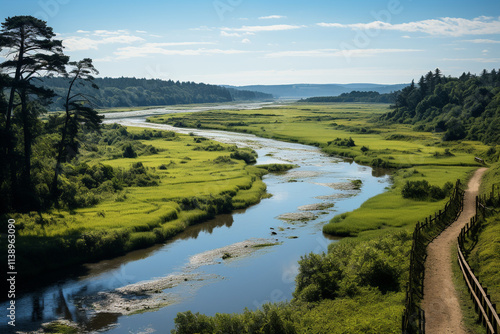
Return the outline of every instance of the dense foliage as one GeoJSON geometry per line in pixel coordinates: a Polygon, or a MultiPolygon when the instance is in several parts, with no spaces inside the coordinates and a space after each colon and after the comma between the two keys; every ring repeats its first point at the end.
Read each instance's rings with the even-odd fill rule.
{"type": "Polygon", "coordinates": [[[397,93],[391,93],[381,94],[375,91],[353,91],[349,93],[343,93],[338,96],[334,96],[312,97],[300,100],[299,102],[316,103],[346,102],[355,102],[378,103],[394,103],[396,100],[397,93]]]}
{"type": "Polygon", "coordinates": [[[419,200],[426,200],[431,199],[438,200],[443,199],[448,196],[453,188],[453,184],[451,182],[447,182],[442,188],[434,185],[430,185],[427,180],[421,180],[419,181],[406,181],[406,182],[402,189],[402,194],[403,198],[409,198],[419,200]]]}
{"type": "MultiPolygon", "coordinates": [[[[100,108],[146,106],[167,105],[199,103],[213,103],[228,102],[238,100],[270,99],[272,96],[268,94],[248,91],[230,90],[220,86],[201,83],[172,81],[170,80],[127,78],[123,77],[119,78],[104,78],[95,78],[95,84],[101,88],[96,92],[88,87],[76,87],[75,92],[83,94],[92,94],[95,105],[100,108]]],[[[61,78],[55,77],[47,77],[42,80],[40,84],[51,89],[57,94],[50,108],[56,110],[63,109],[64,99],[64,93],[67,86],[67,82],[61,78]]]]}
{"type": "Polygon", "coordinates": [[[493,69],[490,73],[485,69],[481,75],[463,74],[458,78],[448,77],[443,76],[440,70],[436,68],[435,72],[430,72],[421,77],[417,85],[414,82],[409,86],[401,90],[398,95],[392,111],[381,117],[382,120],[415,125],[416,130],[425,131],[442,132],[444,141],[467,139],[472,140],[478,140],[488,144],[500,144],[500,72],[493,69]]]}
{"type": "Polygon", "coordinates": [[[237,101],[242,100],[272,100],[274,95],[256,91],[244,90],[243,90],[231,88],[227,88],[231,95],[233,99],[233,100],[237,101]]]}
{"type": "MultiPolygon", "coordinates": [[[[254,311],[247,310],[241,314],[217,314],[212,317],[188,311],[178,314],[175,320],[176,329],[171,332],[175,334],[192,333],[312,333],[320,332],[337,333],[392,333],[399,322],[393,317],[387,317],[381,309],[372,310],[378,315],[374,321],[373,314],[364,314],[363,318],[367,318],[365,324],[354,321],[345,320],[346,315],[340,310],[347,309],[350,314],[364,302],[369,304],[368,298],[376,299],[379,304],[381,296],[397,304],[395,300],[401,295],[408,273],[408,253],[411,242],[411,234],[407,232],[397,232],[369,241],[349,241],[331,245],[327,254],[318,254],[312,253],[303,257],[299,262],[299,273],[296,278],[296,288],[293,302],[284,304],[264,304],[261,309],[254,311]],[[338,326],[341,321],[349,322],[338,326]]],[[[355,313],[350,316],[360,319],[355,313]]]]}

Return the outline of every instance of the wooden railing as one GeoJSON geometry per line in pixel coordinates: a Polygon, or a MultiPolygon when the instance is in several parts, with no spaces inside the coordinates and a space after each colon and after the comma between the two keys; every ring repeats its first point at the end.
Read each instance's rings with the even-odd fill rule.
{"type": "Polygon", "coordinates": [[[410,267],[409,280],[406,291],[405,309],[403,314],[402,325],[402,333],[407,334],[411,334],[416,333],[420,334],[425,333],[425,313],[420,307],[420,302],[423,297],[424,263],[427,255],[426,250],[427,245],[441,233],[442,231],[456,220],[462,211],[463,207],[464,191],[461,187],[460,181],[458,179],[449,201],[446,204],[444,209],[427,218],[422,222],[418,222],[413,233],[413,237],[412,248],[410,254],[410,267]]]}
{"type": "Polygon", "coordinates": [[[475,305],[475,309],[479,316],[482,323],[486,328],[486,334],[498,334],[500,331],[500,318],[496,310],[496,305],[492,303],[485,287],[482,286],[470,267],[464,255],[466,238],[471,234],[477,233],[478,227],[482,221],[488,214],[488,209],[486,205],[489,202],[497,205],[500,200],[500,196],[495,197],[495,187],[499,185],[494,185],[489,196],[476,197],[476,213],[461,231],[458,240],[457,250],[458,258],[458,262],[472,299],[475,305]]]}

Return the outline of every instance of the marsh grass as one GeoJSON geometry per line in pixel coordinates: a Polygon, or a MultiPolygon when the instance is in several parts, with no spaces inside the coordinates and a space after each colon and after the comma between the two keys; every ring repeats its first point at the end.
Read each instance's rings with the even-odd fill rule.
{"type": "MultiPolygon", "coordinates": [[[[126,170],[139,165],[156,179],[155,186],[130,186],[116,193],[103,193],[97,205],[75,209],[70,211],[61,209],[43,213],[19,214],[12,215],[19,224],[19,260],[26,278],[45,270],[119,255],[131,250],[146,247],[167,240],[182,231],[188,226],[213,218],[217,214],[247,207],[260,201],[266,191],[266,186],[261,179],[267,170],[247,165],[243,160],[230,159],[230,154],[236,150],[234,146],[220,144],[207,140],[201,140],[185,135],[177,135],[140,140],[141,145],[155,148],[155,154],[143,154],[135,158],[122,157],[103,159],[84,154],[84,160],[88,165],[103,164],[116,170],[126,170]],[[218,148],[215,150],[205,149],[210,146],[218,148]],[[216,161],[222,156],[223,164],[216,161]]],[[[144,137],[142,129],[128,128],[129,136],[144,137]]]]}

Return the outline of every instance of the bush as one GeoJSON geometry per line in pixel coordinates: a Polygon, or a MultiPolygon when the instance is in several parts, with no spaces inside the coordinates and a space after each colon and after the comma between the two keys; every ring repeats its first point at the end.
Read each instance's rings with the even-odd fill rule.
{"type": "Polygon", "coordinates": [[[356,146],[353,139],[350,136],[347,140],[347,138],[337,138],[332,141],[330,141],[329,140],[328,145],[334,144],[332,145],[347,147],[352,147],[356,146]]]}
{"type": "Polygon", "coordinates": [[[123,150],[123,157],[126,158],[136,158],[137,156],[137,154],[133,148],[131,144],[129,144],[125,146],[123,150]]]}
{"type": "Polygon", "coordinates": [[[245,162],[248,164],[256,163],[256,158],[257,154],[253,151],[242,150],[238,150],[234,152],[229,156],[233,159],[246,161],[245,162]]]}
{"type": "Polygon", "coordinates": [[[419,200],[428,200],[429,198],[437,200],[443,199],[448,196],[453,188],[453,184],[450,182],[448,182],[441,188],[437,186],[431,186],[426,179],[419,181],[407,181],[403,187],[402,192],[402,197],[419,200]]]}

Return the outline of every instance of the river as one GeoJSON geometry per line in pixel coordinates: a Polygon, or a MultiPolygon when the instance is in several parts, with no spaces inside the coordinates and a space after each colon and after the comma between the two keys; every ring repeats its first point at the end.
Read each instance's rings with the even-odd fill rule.
{"type": "MultiPolygon", "coordinates": [[[[39,328],[41,324],[61,317],[77,323],[88,331],[102,331],[108,333],[167,333],[174,328],[173,320],[178,312],[189,310],[206,314],[242,312],[246,308],[255,309],[267,302],[279,302],[291,299],[300,256],[313,252],[325,252],[329,243],[336,241],[322,234],[322,226],[337,214],[356,209],[366,200],[383,192],[390,183],[388,175],[377,175],[371,168],[325,155],[318,148],[256,137],[252,135],[197,129],[175,129],[170,126],[145,122],[145,116],[161,113],[159,110],[127,113],[123,119],[114,114],[108,115],[106,122],[116,122],[124,125],[169,130],[185,133],[193,132],[197,135],[223,142],[252,148],[260,155],[256,164],[279,163],[292,163],[300,166],[284,174],[268,174],[264,178],[268,191],[272,196],[245,210],[219,216],[212,220],[189,228],[164,244],[129,253],[121,257],[86,265],[86,274],[63,278],[58,282],[26,293],[16,300],[16,330],[33,330],[39,328]],[[186,277],[159,294],[167,306],[131,315],[123,315],[106,310],[95,311],[95,302],[103,296],[131,284],[166,277],[186,277]],[[247,254],[226,260],[219,259],[193,266],[193,256],[248,240],[260,240],[261,238],[277,243],[273,246],[259,248],[247,254]],[[362,180],[361,189],[350,189],[350,180],[362,180]]],[[[244,105],[247,109],[256,108],[260,105],[244,105]]],[[[6,328],[6,321],[2,321],[0,331],[6,328]]],[[[182,111],[203,111],[198,109],[182,111]]],[[[3,302],[0,307],[8,307],[3,302]]]]}

